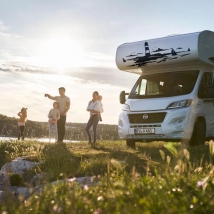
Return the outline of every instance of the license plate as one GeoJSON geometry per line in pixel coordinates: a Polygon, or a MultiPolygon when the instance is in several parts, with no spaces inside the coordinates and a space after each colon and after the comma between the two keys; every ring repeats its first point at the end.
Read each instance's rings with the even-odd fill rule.
{"type": "Polygon", "coordinates": [[[153,128],[145,128],[141,129],[134,129],[134,133],[137,134],[150,134],[155,133],[155,129],[153,128]]]}

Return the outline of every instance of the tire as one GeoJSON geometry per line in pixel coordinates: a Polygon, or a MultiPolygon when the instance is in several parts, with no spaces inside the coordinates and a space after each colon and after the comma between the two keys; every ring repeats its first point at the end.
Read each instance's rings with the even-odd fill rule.
{"type": "Polygon", "coordinates": [[[194,124],[194,128],[191,139],[190,138],[189,146],[199,146],[204,145],[205,141],[206,133],[206,129],[205,125],[203,121],[196,121],[195,126],[194,124]]]}
{"type": "Polygon", "coordinates": [[[135,141],[133,140],[126,140],[126,145],[131,148],[135,148],[135,141]]]}

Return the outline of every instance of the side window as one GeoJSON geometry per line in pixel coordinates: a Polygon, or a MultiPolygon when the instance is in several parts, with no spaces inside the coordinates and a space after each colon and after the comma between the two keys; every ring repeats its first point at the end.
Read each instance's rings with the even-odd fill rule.
{"type": "Polygon", "coordinates": [[[142,79],[141,85],[140,88],[139,95],[145,95],[146,88],[147,82],[147,80],[146,79],[142,79]]]}
{"type": "Polygon", "coordinates": [[[134,92],[135,94],[140,95],[145,95],[146,87],[147,80],[146,79],[142,79],[141,82],[140,81],[136,88],[134,92]]]}
{"type": "Polygon", "coordinates": [[[162,84],[161,86],[160,82],[144,79],[142,79],[141,84],[140,82],[135,91],[135,94],[142,95],[140,96],[144,95],[148,95],[148,96],[160,94],[163,92],[161,91],[163,83],[162,84]]]}
{"type": "Polygon", "coordinates": [[[154,95],[159,94],[159,83],[155,81],[148,80],[147,82],[146,93],[148,95],[154,95]]]}
{"type": "Polygon", "coordinates": [[[209,72],[205,72],[202,77],[201,80],[199,87],[198,93],[198,97],[201,98],[206,98],[205,87],[209,85],[211,82],[212,84],[212,74],[209,72]]]}

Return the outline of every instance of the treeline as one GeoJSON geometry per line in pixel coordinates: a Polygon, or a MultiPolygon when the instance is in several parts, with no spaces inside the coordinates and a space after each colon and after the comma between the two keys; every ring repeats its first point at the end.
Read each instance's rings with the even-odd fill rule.
{"type": "MultiPolygon", "coordinates": [[[[27,120],[25,128],[25,136],[28,138],[47,138],[49,133],[48,124],[47,122],[39,122],[28,120],[27,120]]],[[[17,123],[18,119],[14,117],[8,117],[4,115],[0,114],[0,136],[9,137],[16,137],[18,133],[17,123]]],[[[85,128],[86,124],[82,123],[66,123],[66,134],[65,139],[70,140],[87,140],[87,136],[85,130],[85,128]]],[[[118,135],[117,126],[115,125],[100,124],[98,125],[97,134],[97,139],[100,140],[119,140],[118,135]]]]}

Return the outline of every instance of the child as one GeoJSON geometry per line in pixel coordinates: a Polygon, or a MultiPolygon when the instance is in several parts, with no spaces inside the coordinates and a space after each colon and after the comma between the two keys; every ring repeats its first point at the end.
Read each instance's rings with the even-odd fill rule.
{"type": "Polygon", "coordinates": [[[52,133],[52,132],[54,133],[55,141],[59,140],[58,139],[57,130],[57,120],[61,119],[60,118],[60,112],[58,108],[59,108],[59,104],[58,102],[54,102],[53,105],[53,109],[50,110],[48,115],[49,121],[48,120],[49,124],[49,142],[51,141],[52,133]]]}
{"type": "Polygon", "coordinates": [[[101,113],[103,112],[103,106],[101,100],[102,102],[102,96],[100,95],[98,95],[98,101],[100,102],[101,106],[100,110],[101,110],[99,114],[100,121],[102,121],[101,113]]]}
{"type": "Polygon", "coordinates": [[[24,134],[25,124],[27,116],[27,108],[22,108],[20,112],[18,114],[19,118],[18,123],[19,131],[18,135],[18,139],[19,141],[21,137],[23,141],[24,139],[24,134]]]}

